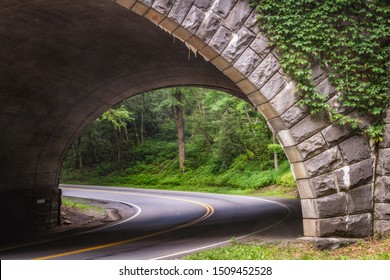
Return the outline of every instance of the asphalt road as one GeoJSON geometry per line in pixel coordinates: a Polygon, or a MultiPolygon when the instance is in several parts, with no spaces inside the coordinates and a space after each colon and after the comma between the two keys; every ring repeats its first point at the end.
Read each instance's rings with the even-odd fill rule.
{"type": "Polygon", "coordinates": [[[63,195],[69,196],[121,202],[122,207],[130,214],[123,220],[100,229],[51,240],[47,240],[21,246],[0,250],[0,259],[80,259],[174,259],[191,252],[222,245],[230,242],[232,238],[241,239],[256,235],[266,231],[276,232],[283,229],[283,225],[292,223],[297,224],[301,223],[299,215],[295,215],[290,207],[283,203],[252,197],[195,193],[101,187],[62,185],[63,195]]]}

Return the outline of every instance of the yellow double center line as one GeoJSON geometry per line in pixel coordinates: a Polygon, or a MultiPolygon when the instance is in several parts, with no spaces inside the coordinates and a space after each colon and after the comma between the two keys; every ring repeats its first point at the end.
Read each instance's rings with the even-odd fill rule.
{"type": "MultiPolygon", "coordinates": [[[[137,237],[125,240],[96,246],[62,253],[55,254],[43,257],[35,258],[35,260],[44,260],[57,258],[97,250],[115,246],[127,244],[136,241],[148,238],[153,237],[191,226],[205,220],[211,216],[212,216],[215,210],[211,205],[205,203],[192,200],[163,196],[147,194],[130,193],[114,191],[94,190],[84,190],[82,191],[99,192],[105,192],[126,195],[133,195],[150,197],[167,199],[180,201],[194,204],[199,205],[205,208],[206,210],[205,214],[198,218],[192,221],[170,228],[160,231],[142,236],[137,237]]],[[[78,190],[80,189],[64,188],[70,190],[78,190]]]]}

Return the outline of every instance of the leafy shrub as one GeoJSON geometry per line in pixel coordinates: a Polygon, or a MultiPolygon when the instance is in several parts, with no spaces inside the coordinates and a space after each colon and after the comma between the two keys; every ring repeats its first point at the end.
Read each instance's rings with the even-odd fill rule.
{"type": "Polygon", "coordinates": [[[296,186],[296,183],[292,173],[291,170],[289,170],[280,177],[276,179],[276,183],[279,185],[283,186],[294,187],[296,186]]]}

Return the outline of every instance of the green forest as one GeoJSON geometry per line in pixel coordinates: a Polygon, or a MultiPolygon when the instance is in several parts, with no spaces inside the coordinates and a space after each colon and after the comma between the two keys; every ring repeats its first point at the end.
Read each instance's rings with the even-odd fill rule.
{"type": "Polygon", "coordinates": [[[88,129],[74,142],[64,161],[61,174],[61,183],[68,183],[138,187],[147,188],[198,191],[224,193],[296,196],[295,182],[291,173],[289,164],[281,148],[262,115],[249,103],[225,93],[207,89],[178,87],[141,94],[124,101],[110,109],[94,121],[88,129]]]}

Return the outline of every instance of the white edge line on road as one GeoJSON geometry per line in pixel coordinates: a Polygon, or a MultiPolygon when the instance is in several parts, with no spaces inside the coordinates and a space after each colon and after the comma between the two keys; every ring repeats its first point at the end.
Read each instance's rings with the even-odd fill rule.
{"type": "MultiPolygon", "coordinates": [[[[171,192],[184,194],[188,194],[192,193],[202,195],[206,194],[213,196],[224,196],[242,198],[264,201],[271,203],[276,204],[284,208],[288,211],[287,215],[279,221],[267,227],[257,231],[241,236],[237,237],[236,240],[240,240],[251,236],[267,230],[276,226],[282,223],[286,220],[291,216],[291,211],[290,207],[279,202],[263,198],[256,197],[250,196],[237,195],[221,194],[208,193],[196,192],[174,191],[164,190],[159,190],[147,189],[146,192],[151,191],[151,192],[155,191],[160,192],[171,192]]],[[[150,259],[153,260],[158,260],[191,253],[222,245],[231,242],[231,239],[226,240],[208,245],[189,250],[178,252],[171,254],[150,259]]],[[[123,190],[128,190],[133,189],[141,191],[145,191],[145,189],[135,188],[127,188],[115,187],[123,190]]],[[[71,188],[78,185],[63,185],[62,187],[65,188],[68,186],[71,188]]],[[[89,186],[83,186],[85,189],[89,189],[89,186]]],[[[97,186],[103,188],[107,188],[107,186],[97,186]]]]}
{"type": "MultiPolygon", "coordinates": [[[[265,201],[274,203],[279,205],[287,209],[288,211],[287,215],[284,218],[277,222],[267,227],[257,231],[241,236],[237,237],[236,240],[240,240],[251,236],[270,229],[282,223],[290,217],[291,213],[291,209],[287,206],[279,202],[271,201],[271,200],[253,197],[247,197],[257,200],[265,201]]],[[[178,252],[171,254],[150,259],[151,260],[158,260],[165,259],[181,255],[184,255],[196,252],[215,247],[231,242],[231,238],[227,240],[223,241],[204,246],[189,250],[178,252]]],[[[243,196],[235,196],[238,197],[245,197],[243,196]]],[[[245,198],[247,198],[246,195],[245,198]]]]}
{"type": "MultiPolygon", "coordinates": [[[[142,211],[140,207],[132,203],[117,200],[107,199],[102,200],[105,201],[110,201],[124,204],[137,209],[137,213],[128,218],[124,220],[122,220],[118,222],[111,223],[107,225],[99,227],[89,230],[77,233],[68,236],[66,237],[70,237],[80,235],[97,231],[109,228],[115,226],[116,226],[129,221],[135,218],[139,215],[140,215],[142,211]]],[[[83,196],[72,196],[74,197],[88,199],[92,199],[84,196],[83,196]]]]}
{"type": "MultiPolygon", "coordinates": [[[[109,199],[98,199],[101,201],[107,201],[121,203],[133,208],[134,208],[138,211],[135,214],[124,220],[122,220],[118,222],[114,222],[107,225],[84,231],[58,237],[42,240],[36,242],[28,243],[23,244],[10,247],[2,248],[1,247],[0,252],[30,246],[58,240],[69,238],[75,236],[81,235],[109,228],[115,226],[116,226],[129,221],[137,217],[142,211],[140,207],[132,203],[121,201],[109,199]]],[[[81,196],[68,196],[64,195],[67,197],[74,197],[87,199],[98,200],[89,197],[81,196]]],[[[67,189],[64,186],[63,189],[67,189]]]]}

